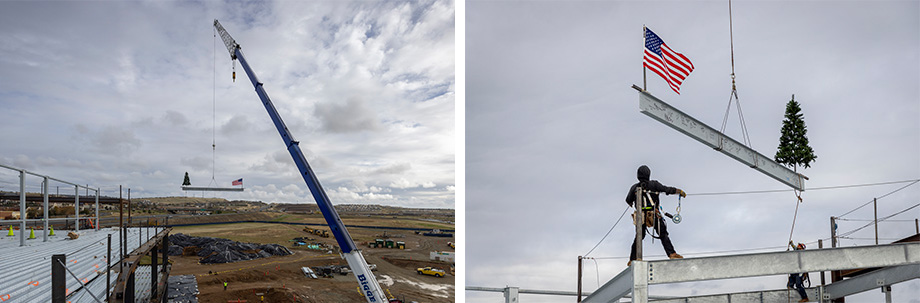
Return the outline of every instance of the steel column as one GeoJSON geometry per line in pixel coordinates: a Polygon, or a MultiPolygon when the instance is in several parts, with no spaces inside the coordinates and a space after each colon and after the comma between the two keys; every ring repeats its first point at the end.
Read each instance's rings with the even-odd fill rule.
{"type": "Polygon", "coordinates": [[[49,203],[49,180],[46,175],[43,179],[43,228],[43,242],[47,242],[49,233],[49,209],[48,211],[49,203]]]}
{"type": "Polygon", "coordinates": [[[25,170],[20,170],[20,217],[21,221],[20,226],[20,246],[25,246],[25,234],[27,214],[26,211],[26,203],[25,180],[25,170]]]}
{"type": "Polygon", "coordinates": [[[505,301],[503,302],[508,303],[518,303],[519,301],[519,288],[517,287],[505,287],[503,293],[505,301]]]}
{"type": "Polygon", "coordinates": [[[75,225],[75,230],[79,232],[80,226],[80,215],[79,194],[79,186],[75,185],[75,216],[76,220],[75,225]]]}
{"type": "Polygon", "coordinates": [[[127,279],[125,287],[124,296],[124,302],[135,302],[135,272],[131,272],[127,279]]]}
{"type": "Polygon", "coordinates": [[[64,265],[66,261],[66,256],[63,254],[57,254],[52,256],[51,263],[52,261],[52,303],[64,303],[66,299],[66,289],[65,270],[64,265]]]}
{"type": "Polygon", "coordinates": [[[112,247],[111,242],[111,232],[107,236],[107,247],[106,270],[106,302],[110,302],[110,294],[112,290],[111,285],[111,278],[110,280],[111,272],[111,251],[112,247]]]}
{"type": "Polygon", "coordinates": [[[159,251],[155,248],[150,251],[151,259],[151,273],[152,277],[151,282],[151,299],[155,299],[157,295],[158,273],[158,255],[159,251]]]}
{"type": "Polygon", "coordinates": [[[582,256],[578,256],[577,285],[577,302],[581,302],[582,296],[582,282],[583,258],[582,256]]]}
{"type": "Polygon", "coordinates": [[[99,188],[96,188],[95,207],[95,229],[98,231],[100,229],[99,210],[99,204],[100,192],[99,188]]]}

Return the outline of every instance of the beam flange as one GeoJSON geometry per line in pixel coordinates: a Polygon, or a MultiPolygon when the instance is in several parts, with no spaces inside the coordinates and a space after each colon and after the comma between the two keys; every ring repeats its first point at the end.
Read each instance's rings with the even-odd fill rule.
{"type": "Polygon", "coordinates": [[[639,104],[640,112],[674,129],[755,169],[797,190],[805,190],[804,180],[808,178],[797,173],[718,131],[648,93],[639,89],[639,104]]]}
{"type": "MultiPolygon", "coordinates": [[[[800,299],[797,291],[788,289],[770,290],[746,292],[706,295],[695,296],[657,300],[650,300],[650,302],[659,303],[685,303],[689,302],[700,303],[720,303],[743,302],[766,302],[781,303],[796,302],[800,299]]],[[[806,288],[805,290],[808,297],[816,302],[819,295],[818,288],[806,288]]]]}
{"type": "Polygon", "coordinates": [[[884,267],[920,263],[920,243],[906,243],[874,246],[849,247],[764,253],[654,261],[649,261],[649,284],[657,284],[748,277],[837,270],[873,267],[884,267]]]}

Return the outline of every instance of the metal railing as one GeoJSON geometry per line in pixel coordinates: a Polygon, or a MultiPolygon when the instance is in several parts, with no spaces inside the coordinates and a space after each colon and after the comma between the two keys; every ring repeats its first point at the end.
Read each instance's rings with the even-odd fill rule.
{"type": "MultiPolygon", "coordinates": [[[[40,221],[44,223],[43,230],[43,242],[47,242],[48,238],[49,222],[56,221],[76,220],[75,229],[79,232],[80,223],[80,200],[79,189],[84,187],[87,191],[91,190],[95,192],[95,221],[99,222],[99,198],[100,192],[99,188],[92,188],[87,186],[81,185],[23,169],[0,164],[0,168],[3,168],[19,172],[20,212],[20,219],[16,220],[0,220],[0,223],[11,222],[20,222],[20,246],[25,246],[26,240],[25,232],[27,222],[35,222],[40,221]],[[74,211],[75,219],[63,218],[49,219],[49,181],[54,181],[73,186],[75,190],[74,195],[74,211]],[[26,175],[30,175],[42,178],[43,214],[42,219],[27,219],[28,215],[26,207],[26,198],[25,181],[26,175]]],[[[95,223],[95,227],[98,231],[99,225],[95,223]]]]}

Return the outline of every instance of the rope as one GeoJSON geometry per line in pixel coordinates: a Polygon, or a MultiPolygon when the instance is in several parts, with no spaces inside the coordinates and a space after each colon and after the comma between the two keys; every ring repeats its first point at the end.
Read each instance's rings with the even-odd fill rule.
{"type": "Polygon", "coordinates": [[[621,215],[615,223],[608,231],[605,235],[589,252],[584,255],[586,257],[595,249],[601,244],[617,225],[621,220],[625,214],[629,209],[629,206],[627,206],[623,213],[621,215]]]}
{"type": "MultiPolygon", "coordinates": [[[[789,243],[792,243],[792,239],[798,211],[799,205],[802,201],[801,194],[797,191],[796,190],[796,195],[797,199],[796,204],[796,209],[795,211],[789,238],[789,243]]],[[[787,252],[789,249],[787,245],[787,247],[787,252]]]]}

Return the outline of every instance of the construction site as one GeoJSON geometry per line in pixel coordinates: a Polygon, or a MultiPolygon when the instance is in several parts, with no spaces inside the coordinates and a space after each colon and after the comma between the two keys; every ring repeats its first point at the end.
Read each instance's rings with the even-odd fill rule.
{"type": "MultiPolygon", "coordinates": [[[[330,236],[321,214],[306,214],[283,211],[291,208],[280,205],[270,211],[231,212],[221,215],[139,215],[129,199],[115,197],[3,192],[3,205],[17,204],[22,211],[55,209],[48,203],[89,211],[48,217],[48,219],[20,217],[18,211],[2,219],[4,234],[0,239],[0,253],[3,257],[2,266],[12,273],[0,277],[0,299],[4,302],[351,302],[364,300],[355,283],[354,270],[350,269],[335,238],[330,236]],[[105,204],[117,210],[101,210],[105,204]],[[18,195],[22,200],[10,199],[18,195]]],[[[344,211],[342,218],[388,297],[401,302],[438,302],[454,300],[453,223],[453,210],[428,210],[422,215],[409,210],[409,214],[369,216],[360,211],[344,211]],[[447,275],[423,275],[418,271],[426,267],[436,268],[447,275]],[[434,230],[439,230],[439,236],[425,236],[434,230]]],[[[79,190],[85,187],[17,168],[25,176],[40,176],[43,185],[55,183],[69,184],[79,190]]],[[[168,209],[169,202],[163,202],[161,211],[168,209]]],[[[239,209],[252,209],[244,204],[239,209]]]]}

